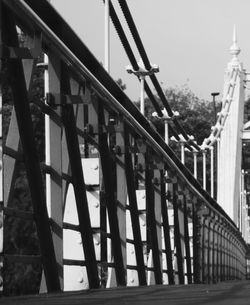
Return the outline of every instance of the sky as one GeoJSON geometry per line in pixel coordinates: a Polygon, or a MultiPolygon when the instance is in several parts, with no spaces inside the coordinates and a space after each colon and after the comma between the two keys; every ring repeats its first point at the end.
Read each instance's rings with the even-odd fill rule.
{"type": "MultiPolygon", "coordinates": [[[[222,92],[224,75],[227,64],[231,58],[229,49],[232,44],[233,29],[236,25],[238,44],[241,49],[239,58],[246,70],[250,72],[250,20],[249,16],[250,8],[250,0],[126,0],[131,12],[151,63],[159,66],[160,72],[156,75],[163,88],[188,86],[200,99],[211,100],[211,92],[222,92]]],[[[63,17],[100,62],[104,63],[104,5],[102,0],[51,0],[51,3],[63,17]]],[[[134,101],[139,99],[140,91],[140,85],[136,77],[126,72],[126,66],[130,64],[111,22],[110,27],[110,48],[111,52],[110,73],[115,80],[121,78],[127,87],[126,94],[134,101]]],[[[138,61],[140,57],[121,12],[117,0],[111,0],[120,18],[138,61]]],[[[153,88],[148,78],[148,84],[153,88]]]]}

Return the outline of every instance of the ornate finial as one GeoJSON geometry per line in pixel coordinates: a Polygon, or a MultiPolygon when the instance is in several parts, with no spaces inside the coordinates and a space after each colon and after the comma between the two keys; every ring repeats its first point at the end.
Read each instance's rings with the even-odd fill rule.
{"type": "Polygon", "coordinates": [[[231,47],[230,48],[230,54],[233,55],[233,59],[231,60],[235,61],[238,61],[238,58],[237,57],[241,50],[238,45],[237,42],[236,27],[234,24],[233,37],[233,43],[231,47]]]}

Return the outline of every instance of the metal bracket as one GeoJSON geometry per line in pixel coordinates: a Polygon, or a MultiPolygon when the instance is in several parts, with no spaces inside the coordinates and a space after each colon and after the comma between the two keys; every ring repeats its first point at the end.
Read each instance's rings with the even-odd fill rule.
{"type": "Polygon", "coordinates": [[[50,93],[47,93],[46,96],[46,102],[51,108],[62,107],[66,105],[81,104],[85,103],[84,102],[84,96],[76,95],[66,95],[58,93],[54,94],[50,93]]]}

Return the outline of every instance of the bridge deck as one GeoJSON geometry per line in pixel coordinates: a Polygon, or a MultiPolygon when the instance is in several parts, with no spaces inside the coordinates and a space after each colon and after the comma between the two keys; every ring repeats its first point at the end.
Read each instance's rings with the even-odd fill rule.
{"type": "Polygon", "coordinates": [[[56,304],[61,305],[68,304],[73,305],[77,304],[86,305],[84,304],[93,305],[112,305],[116,304],[123,305],[140,305],[145,305],[149,304],[158,305],[169,305],[190,304],[194,305],[207,304],[220,305],[224,304],[231,305],[249,305],[250,299],[250,281],[233,281],[229,282],[226,282],[215,285],[201,285],[159,286],[122,288],[96,290],[76,292],[69,292],[65,293],[48,295],[26,296],[6,298],[3,298],[1,304],[10,305],[16,304],[21,305],[23,304],[28,305],[36,304],[35,305],[43,304],[44,305],[48,304],[52,305],[56,304]]]}

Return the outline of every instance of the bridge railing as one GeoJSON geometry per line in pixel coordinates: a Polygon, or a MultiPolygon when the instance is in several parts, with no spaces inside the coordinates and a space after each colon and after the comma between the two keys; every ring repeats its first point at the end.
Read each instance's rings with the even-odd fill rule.
{"type": "MultiPolygon", "coordinates": [[[[155,130],[151,123],[143,116],[64,21],[45,0],[36,1],[26,0],[1,0],[1,46],[3,83],[6,90],[3,94],[3,104],[13,104],[10,121],[3,139],[3,181],[4,247],[0,257],[4,267],[2,271],[4,292],[11,293],[11,268],[16,264],[28,265],[41,264],[42,268],[40,291],[78,290],[89,288],[159,284],[210,283],[224,280],[245,278],[247,245],[233,222],[224,211],[206,192],[155,130]],[[15,243],[14,249],[8,246],[10,225],[15,220],[35,223],[39,245],[39,253],[26,253],[15,243]],[[16,203],[19,177],[26,177],[32,208],[20,209],[16,203]],[[46,94],[44,100],[34,91],[34,83],[38,78],[38,69],[44,69],[46,94]],[[18,33],[25,34],[25,43],[19,42],[18,33]],[[48,61],[42,62],[44,52],[48,61]],[[45,128],[45,135],[40,131],[45,128]]],[[[7,123],[7,116],[2,120],[7,123]]],[[[22,201],[19,196],[19,207],[22,201]]]]}

